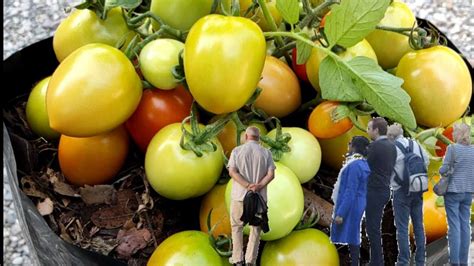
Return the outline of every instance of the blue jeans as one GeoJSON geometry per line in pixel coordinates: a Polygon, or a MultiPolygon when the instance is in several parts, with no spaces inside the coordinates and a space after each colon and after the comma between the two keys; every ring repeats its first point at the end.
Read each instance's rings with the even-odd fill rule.
{"type": "Polygon", "coordinates": [[[471,234],[470,221],[470,211],[472,200],[472,193],[452,193],[448,192],[444,197],[444,201],[447,215],[448,225],[448,242],[450,263],[455,264],[467,265],[470,243],[471,234]]]}
{"type": "Polygon", "coordinates": [[[370,246],[370,265],[375,265],[377,266],[384,265],[384,261],[382,245],[381,224],[383,216],[385,205],[389,202],[390,198],[390,188],[374,188],[368,187],[367,195],[366,216],[366,229],[369,240],[370,246]]]}
{"type": "Polygon", "coordinates": [[[416,249],[415,259],[416,265],[424,265],[425,259],[425,248],[426,244],[425,239],[425,235],[423,223],[423,199],[421,193],[407,195],[406,191],[399,189],[394,192],[393,200],[394,216],[397,235],[398,251],[397,265],[409,265],[410,257],[410,247],[408,233],[409,218],[411,217],[415,235],[416,249]]]}

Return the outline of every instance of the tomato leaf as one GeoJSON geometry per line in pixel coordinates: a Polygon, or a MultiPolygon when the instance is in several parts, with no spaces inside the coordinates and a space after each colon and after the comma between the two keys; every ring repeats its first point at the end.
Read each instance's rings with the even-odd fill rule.
{"type": "Polygon", "coordinates": [[[332,47],[337,44],[347,48],[353,46],[359,42],[372,31],[383,17],[390,2],[389,0],[352,0],[348,1],[343,1],[340,5],[336,6],[331,10],[331,14],[326,18],[325,31],[331,48],[332,47]]]}
{"type": "MultiPolygon", "coordinates": [[[[305,64],[306,62],[309,58],[311,54],[312,48],[313,47],[303,41],[297,40],[296,42],[297,60],[297,64],[302,65],[300,64],[305,64]]],[[[307,34],[303,34],[304,36],[305,37],[309,39],[309,37],[307,34]]]]}
{"type": "Polygon", "coordinates": [[[343,102],[348,102],[363,101],[364,99],[358,88],[353,84],[352,79],[350,73],[344,66],[343,62],[337,61],[333,58],[329,56],[326,56],[321,63],[319,71],[320,83],[321,90],[323,99],[340,101],[343,102]]]}
{"type": "Polygon", "coordinates": [[[276,3],[277,10],[279,11],[285,21],[293,25],[297,23],[299,19],[299,5],[298,0],[277,0],[276,3]]]}
{"type": "Polygon", "coordinates": [[[103,19],[107,18],[106,17],[107,12],[111,9],[119,6],[125,9],[132,9],[137,7],[141,4],[142,0],[105,0],[103,8],[102,20],[103,19]]]}

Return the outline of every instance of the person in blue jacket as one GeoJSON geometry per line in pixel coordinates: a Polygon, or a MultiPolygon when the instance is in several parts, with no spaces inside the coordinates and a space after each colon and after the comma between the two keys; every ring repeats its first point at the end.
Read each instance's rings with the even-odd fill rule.
{"type": "Polygon", "coordinates": [[[349,144],[349,151],[346,157],[345,163],[341,169],[333,191],[332,197],[334,204],[333,221],[331,227],[330,237],[332,242],[336,244],[348,244],[351,256],[351,265],[359,265],[359,258],[361,238],[361,221],[366,205],[366,200],[367,182],[370,171],[366,158],[369,141],[366,137],[360,136],[354,136],[349,144]]]}

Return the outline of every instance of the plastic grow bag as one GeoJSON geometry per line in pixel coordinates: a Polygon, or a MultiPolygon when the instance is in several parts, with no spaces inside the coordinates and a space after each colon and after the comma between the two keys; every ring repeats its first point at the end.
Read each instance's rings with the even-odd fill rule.
{"type": "MultiPolygon", "coordinates": [[[[24,173],[30,171],[32,158],[28,155],[31,148],[28,143],[14,135],[10,135],[3,123],[3,165],[4,178],[7,178],[11,186],[13,198],[19,221],[30,250],[31,257],[35,265],[126,265],[121,262],[112,258],[93,252],[88,251],[67,243],[54,233],[40,214],[31,200],[20,190],[17,169],[22,169],[24,173]]],[[[15,53],[5,60],[3,66],[5,95],[3,105],[18,96],[29,92],[35,82],[51,74],[58,65],[52,46],[52,38],[48,38],[27,47],[15,53]]],[[[446,237],[431,243],[427,247],[427,265],[442,265],[448,262],[448,251],[446,237]]],[[[463,56],[464,60],[468,66],[471,76],[474,77],[473,70],[467,59],[463,56]]],[[[450,40],[446,38],[449,47],[461,54],[450,40]]],[[[418,19],[421,26],[427,26],[429,22],[422,19],[418,19]]],[[[469,106],[473,106],[473,98],[469,106]]]]}

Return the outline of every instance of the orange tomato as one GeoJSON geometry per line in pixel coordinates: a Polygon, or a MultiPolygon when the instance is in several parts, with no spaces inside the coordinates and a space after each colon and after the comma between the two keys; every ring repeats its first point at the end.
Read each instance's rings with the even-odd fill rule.
{"type": "Polygon", "coordinates": [[[353,125],[351,121],[348,117],[342,119],[336,122],[333,121],[331,117],[332,112],[336,109],[339,103],[334,101],[325,101],[318,105],[312,112],[308,120],[308,128],[311,133],[318,138],[324,139],[329,138],[333,138],[343,134],[351,129],[353,125]]]}
{"type": "Polygon", "coordinates": [[[202,232],[208,233],[207,222],[208,214],[212,208],[211,222],[210,220],[211,228],[215,225],[217,225],[213,232],[213,236],[216,237],[220,235],[226,235],[231,236],[231,232],[230,217],[227,211],[225,203],[225,196],[226,184],[218,184],[208,192],[204,197],[201,203],[199,219],[200,221],[200,228],[202,232]]]}

